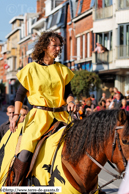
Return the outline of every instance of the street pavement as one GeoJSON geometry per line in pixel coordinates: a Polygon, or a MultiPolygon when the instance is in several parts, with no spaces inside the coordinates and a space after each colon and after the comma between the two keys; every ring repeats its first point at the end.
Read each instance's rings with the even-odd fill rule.
{"type": "MultiPolygon", "coordinates": [[[[102,190],[106,192],[106,194],[117,194],[118,192],[118,190],[122,180],[117,180],[112,183],[103,188],[102,190]]],[[[99,186],[101,186],[105,184],[115,178],[104,171],[102,169],[99,175],[99,186]]],[[[111,167],[110,166],[107,162],[106,164],[107,165],[103,166],[111,172],[115,174],[119,174],[111,167]]]]}
{"type": "MultiPolygon", "coordinates": [[[[117,194],[121,181],[122,180],[118,180],[108,185],[102,189],[104,191],[108,194],[117,194]]],[[[107,182],[113,179],[115,177],[113,177],[105,172],[106,171],[101,170],[100,174],[99,175],[99,185],[101,186],[107,182]]],[[[4,111],[0,110],[0,125],[8,120],[8,117],[4,111]]],[[[108,163],[105,165],[105,169],[106,168],[111,171],[111,172],[116,174],[115,170],[110,167],[108,163]]]]}

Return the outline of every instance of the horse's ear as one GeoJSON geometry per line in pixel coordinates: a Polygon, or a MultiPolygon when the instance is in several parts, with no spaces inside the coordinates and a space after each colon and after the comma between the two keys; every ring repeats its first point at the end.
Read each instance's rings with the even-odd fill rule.
{"type": "Polygon", "coordinates": [[[117,115],[117,118],[120,123],[120,124],[124,124],[127,118],[127,117],[126,113],[124,109],[120,109],[117,115]]]}

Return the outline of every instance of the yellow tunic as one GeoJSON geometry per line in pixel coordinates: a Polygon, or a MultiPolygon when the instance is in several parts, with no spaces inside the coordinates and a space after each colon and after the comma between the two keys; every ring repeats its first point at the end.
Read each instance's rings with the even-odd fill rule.
{"type": "MultiPolygon", "coordinates": [[[[20,134],[23,123],[19,123],[18,126],[18,127],[15,133],[12,134],[6,145],[4,149],[4,156],[2,162],[0,173],[0,189],[4,183],[5,178],[6,180],[8,169],[9,171],[9,167],[13,158],[15,154],[17,142],[20,134]]],[[[3,137],[0,143],[0,149],[3,145],[4,144],[5,144],[10,134],[10,130],[8,130],[3,137]]]]}
{"type": "MultiPolygon", "coordinates": [[[[63,131],[63,129],[62,129],[57,132],[49,137],[45,142],[42,147],[39,153],[38,157],[36,161],[36,164],[33,169],[32,174],[31,181],[31,185],[36,186],[45,185],[45,186],[50,184],[51,182],[51,186],[60,186],[62,190],[61,194],[80,194],[80,192],[75,189],[70,183],[67,179],[65,175],[62,167],[61,156],[63,145],[63,143],[60,147],[57,153],[55,161],[53,168],[53,173],[51,178],[50,175],[50,168],[49,168],[52,162],[55,151],[57,147],[57,143],[58,143],[63,131]]],[[[97,194],[100,192],[96,191],[95,194],[97,194]]]]}
{"type": "MultiPolygon", "coordinates": [[[[51,108],[57,107],[61,107],[62,105],[66,105],[66,103],[64,97],[65,90],[65,86],[70,82],[74,75],[72,71],[70,70],[65,66],[59,63],[51,64],[53,65],[43,66],[35,62],[33,62],[28,64],[20,71],[19,71],[17,75],[18,79],[23,86],[28,90],[27,96],[30,103],[30,104],[40,106],[53,107],[51,108]]],[[[25,150],[27,150],[31,152],[34,152],[35,147],[37,143],[37,142],[41,137],[49,128],[54,118],[55,118],[60,121],[67,122],[68,117],[68,113],[64,111],[65,112],[58,112],[54,113],[49,111],[45,111],[40,109],[33,108],[26,117],[23,127],[23,136],[21,144],[20,151],[25,150]]]]}

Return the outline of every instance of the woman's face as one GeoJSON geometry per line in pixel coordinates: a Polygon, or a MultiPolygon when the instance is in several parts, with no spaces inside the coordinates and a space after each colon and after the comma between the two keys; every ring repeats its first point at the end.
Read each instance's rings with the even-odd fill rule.
{"type": "Polygon", "coordinates": [[[103,100],[102,102],[102,106],[104,107],[105,106],[105,102],[103,100]]]}
{"type": "Polygon", "coordinates": [[[124,98],[122,101],[122,105],[125,106],[126,106],[126,100],[124,98]]]}
{"type": "Polygon", "coordinates": [[[50,43],[45,51],[45,55],[46,53],[50,58],[54,59],[58,56],[60,52],[61,46],[60,40],[57,38],[53,38],[55,39],[51,38],[50,43]]]}

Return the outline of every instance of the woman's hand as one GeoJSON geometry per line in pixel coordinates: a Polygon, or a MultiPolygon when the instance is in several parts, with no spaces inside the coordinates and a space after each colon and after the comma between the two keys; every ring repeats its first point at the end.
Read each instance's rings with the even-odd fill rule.
{"type": "Polygon", "coordinates": [[[13,119],[10,121],[10,131],[12,132],[16,132],[16,121],[17,121],[19,116],[18,115],[14,115],[13,119]]]}
{"type": "Polygon", "coordinates": [[[67,108],[68,112],[72,111],[75,112],[76,110],[76,106],[74,102],[75,101],[72,101],[68,102],[67,108]]]}

